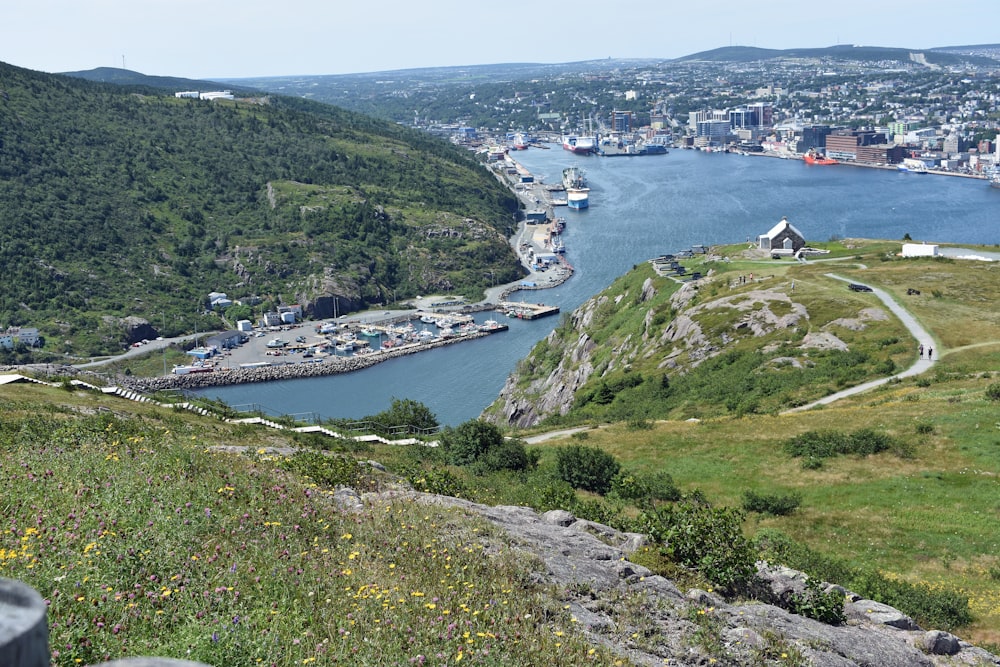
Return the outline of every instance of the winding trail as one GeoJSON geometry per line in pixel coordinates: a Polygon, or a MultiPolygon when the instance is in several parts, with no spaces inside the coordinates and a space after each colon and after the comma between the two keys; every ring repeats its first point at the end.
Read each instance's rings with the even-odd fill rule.
{"type": "MultiPolygon", "coordinates": [[[[914,376],[925,372],[931,368],[938,356],[925,358],[922,354],[920,359],[909,368],[891,376],[874,380],[834,393],[812,402],[780,413],[789,414],[804,411],[822,405],[826,405],[843,398],[864,392],[887,383],[894,379],[914,376]]],[[[935,342],[932,336],[916,319],[913,315],[894,300],[888,293],[881,289],[872,287],[872,291],[890,310],[899,319],[922,348],[929,350],[934,348],[935,342]]],[[[849,283],[856,282],[848,278],[834,274],[829,273],[825,276],[849,283]]]]}

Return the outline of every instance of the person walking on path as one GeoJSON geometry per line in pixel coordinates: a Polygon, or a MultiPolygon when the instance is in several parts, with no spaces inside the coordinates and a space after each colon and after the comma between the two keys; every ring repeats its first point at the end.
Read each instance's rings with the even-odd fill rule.
{"type": "Polygon", "coordinates": [[[932,355],[933,349],[932,347],[928,347],[927,350],[927,356],[928,360],[931,360],[933,358],[932,355]]]}
{"type": "Polygon", "coordinates": [[[920,344],[918,348],[919,356],[922,360],[924,353],[924,348],[923,344],[920,344]]]}

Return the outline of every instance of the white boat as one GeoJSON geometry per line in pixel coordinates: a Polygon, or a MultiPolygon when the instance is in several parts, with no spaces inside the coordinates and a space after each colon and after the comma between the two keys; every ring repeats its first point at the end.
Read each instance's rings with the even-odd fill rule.
{"type": "Polygon", "coordinates": [[[574,188],[567,190],[567,199],[568,207],[571,209],[581,210],[589,207],[589,188],[574,188]]]}
{"type": "Polygon", "coordinates": [[[594,152],[596,143],[593,137],[586,136],[566,135],[563,138],[563,148],[577,154],[589,154],[594,152]]]}

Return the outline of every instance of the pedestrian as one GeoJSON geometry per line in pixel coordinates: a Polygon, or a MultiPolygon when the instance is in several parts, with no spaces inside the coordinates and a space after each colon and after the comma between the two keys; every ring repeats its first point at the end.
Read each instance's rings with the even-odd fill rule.
{"type": "Polygon", "coordinates": [[[795,287],[795,283],[793,279],[791,282],[791,290],[794,291],[795,287]]]}
{"type": "Polygon", "coordinates": [[[923,344],[920,344],[918,349],[920,358],[922,359],[923,357],[924,352],[924,348],[923,344]]]}
{"type": "Polygon", "coordinates": [[[932,347],[929,346],[927,349],[927,357],[930,361],[932,358],[932,354],[933,350],[932,347]]]}

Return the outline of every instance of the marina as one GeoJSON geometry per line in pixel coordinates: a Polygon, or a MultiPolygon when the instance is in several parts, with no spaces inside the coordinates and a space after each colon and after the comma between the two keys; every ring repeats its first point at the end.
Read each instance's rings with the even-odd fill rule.
{"type": "MultiPolygon", "coordinates": [[[[765,232],[783,214],[794,220],[808,239],[851,238],[901,239],[906,234],[918,240],[976,244],[997,242],[994,218],[1000,192],[975,179],[916,177],[891,170],[809,168],[800,160],[762,159],[734,154],[674,151],[665,159],[604,160],[570,154],[554,143],[551,150],[527,149],[516,154],[537,182],[517,192],[523,201],[551,197],[547,188],[561,184],[562,170],[575,163],[586,168],[592,200],[590,209],[569,214],[560,237],[573,270],[570,278],[556,278],[562,264],[529,275],[494,302],[545,301],[567,314],[636,265],[667,252],[697,244],[737,243],[765,232]]],[[[479,314],[508,325],[508,332],[422,348],[421,353],[387,357],[381,363],[365,366],[364,373],[346,373],[207,388],[198,392],[233,405],[258,403],[277,413],[314,412],[322,416],[352,418],[387,410],[393,398],[420,400],[446,425],[457,425],[476,416],[498,396],[509,374],[537,342],[549,336],[560,317],[525,320],[491,312],[479,314]]],[[[521,225],[512,244],[531,243],[534,231],[548,224],[521,225]]],[[[336,363],[367,364],[363,355],[348,357],[336,363]]]]}

